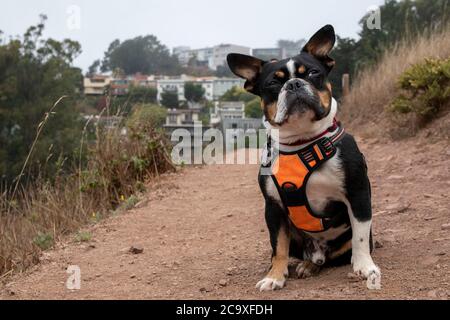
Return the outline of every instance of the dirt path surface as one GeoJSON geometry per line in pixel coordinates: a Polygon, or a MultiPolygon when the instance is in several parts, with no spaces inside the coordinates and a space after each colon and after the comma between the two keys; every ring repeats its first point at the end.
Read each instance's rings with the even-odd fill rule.
{"type": "Polygon", "coordinates": [[[157,189],[148,194],[148,199],[137,208],[106,220],[87,229],[92,235],[92,240],[84,243],[69,241],[59,244],[57,248],[44,254],[41,263],[24,274],[9,279],[7,284],[0,285],[0,297],[4,299],[174,299],[305,299],[380,299],[406,298],[445,299],[450,298],[450,144],[437,143],[432,145],[411,141],[387,144],[366,140],[359,143],[368,161],[373,193],[374,221],[374,235],[377,245],[373,258],[382,270],[382,291],[367,291],[365,282],[349,277],[350,266],[324,269],[317,277],[304,280],[290,278],[284,290],[260,293],[254,288],[257,281],[263,278],[270,262],[270,247],[263,215],[263,199],[259,192],[256,176],[258,169],[256,165],[208,166],[197,168],[188,168],[179,173],[165,176],[157,189]],[[78,265],[81,270],[81,289],[73,291],[65,289],[68,265],[78,265]],[[138,255],[128,252],[131,246],[141,247],[145,250],[138,255]]]}

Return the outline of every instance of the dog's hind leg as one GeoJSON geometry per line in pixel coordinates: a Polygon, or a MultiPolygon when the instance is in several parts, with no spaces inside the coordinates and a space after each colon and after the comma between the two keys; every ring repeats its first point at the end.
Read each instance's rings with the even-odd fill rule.
{"type": "Polygon", "coordinates": [[[296,271],[298,278],[305,278],[313,276],[320,272],[321,266],[325,263],[326,257],[324,249],[321,245],[318,240],[311,238],[306,238],[304,241],[303,261],[298,264],[296,268],[296,271]]]}
{"type": "Polygon", "coordinates": [[[297,265],[296,270],[297,276],[302,279],[310,277],[315,275],[319,273],[321,266],[317,265],[316,264],[309,260],[304,260],[306,261],[302,261],[297,265]]]}

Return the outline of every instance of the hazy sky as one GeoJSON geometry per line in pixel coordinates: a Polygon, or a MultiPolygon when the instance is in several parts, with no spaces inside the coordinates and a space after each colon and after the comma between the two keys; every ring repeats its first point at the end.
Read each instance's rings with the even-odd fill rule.
{"type": "Polygon", "coordinates": [[[75,64],[85,70],[94,60],[102,57],[109,44],[116,38],[122,40],[140,35],[154,34],[166,45],[171,48],[180,45],[185,45],[196,48],[223,43],[230,43],[244,45],[250,47],[270,47],[275,45],[277,40],[282,38],[294,40],[308,37],[324,24],[330,23],[334,25],[337,33],[342,36],[356,37],[359,30],[358,22],[370,6],[382,4],[383,0],[275,0],[271,1],[257,0],[125,0],[16,0],[12,1],[0,0],[0,29],[7,35],[21,35],[27,27],[38,22],[38,14],[43,13],[48,16],[45,35],[57,39],[70,38],[81,42],[83,52],[75,64]]]}

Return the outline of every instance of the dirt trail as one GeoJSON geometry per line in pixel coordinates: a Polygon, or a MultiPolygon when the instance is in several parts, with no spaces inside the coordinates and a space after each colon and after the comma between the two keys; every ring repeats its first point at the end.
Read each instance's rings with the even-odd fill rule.
{"type": "Polygon", "coordinates": [[[383,272],[382,291],[367,291],[364,281],[356,281],[348,276],[351,266],[324,269],[317,277],[304,280],[290,278],[282,291],[259,293],[253,286],[263,277],[270,263],[270,248],[263,215],[263,199],[259,192],[256,179],[258,169],[256,165],[209,166],[185,169],[181,173],[165,176],[158,189],[148,194],[148,202],[128,212],[108,219],[87,229],[92,233],[92,241],[82,244],[68,241],[43,255],[41,264],[31,269],[25,274],[12,277],[6,285],[0,286],[0,298],[13,299],[92,299],[96,298],[127,299],[212,299],[216,298],[233,299],[330,299],[426,298],[437,299],[450,297],[450,229],[446,229],[450,221],[450,144],[437,143],[432,145],[411,141],[387,144],[366,140],[359,143],[368,161],[373,190],[374,222],[374,235],[377,242],[374,259],[383,272]],[[81,289],[71,292],[65,286],[67,265],[78,265],[81,269],[81,289]],[[144,247],[144,253],[132,254],[127,251],[132,245],[144,247]]]}

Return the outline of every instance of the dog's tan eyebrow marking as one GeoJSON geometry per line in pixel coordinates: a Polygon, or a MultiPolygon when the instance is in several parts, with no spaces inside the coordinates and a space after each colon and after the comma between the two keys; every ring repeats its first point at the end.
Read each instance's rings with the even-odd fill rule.
{"type": "Polygon", "coordinates": [[[285,77],[285,73],[283,71],[279,70],[275,72],[275,76],[279,78],[283,78],[285,77]]]}
{"type": "Polygon", "coordinates": [[[298,73],[301,74],[305,73],[306,69],[304,65],[301,65],[298,69],[298,73]]]}

